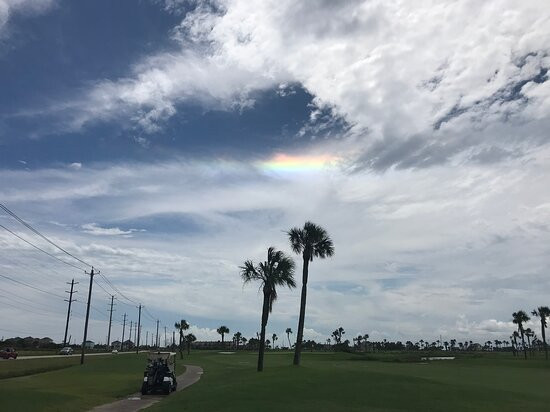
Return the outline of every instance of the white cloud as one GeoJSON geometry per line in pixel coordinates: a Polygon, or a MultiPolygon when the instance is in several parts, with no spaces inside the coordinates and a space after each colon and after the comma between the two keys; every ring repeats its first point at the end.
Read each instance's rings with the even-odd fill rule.
{"type": "Polygon", "coordinates": [[[75,170],[80,170],[82,167],[82,163],[76,162],[75,162],[68,165],[68,168],[75,170]]]}
{"type": "MultiPolygon", "coordinates": [[[[508,337],[512,311],[546,304],[548,254],[545,246],[550,240],[548,225],[548,186],[542,177],[548,174],[550,151],[535,153],[529,164],[515,158],[497,166],[469,165],[458,168],[442,166],[427,170],[392,170],[383,175],[359,173],[350,176],[335,168],[307,174],[268,175],[246,163],[207,163],[184,160],[155,164],[90,165],[77,174],[63,168],[28,171],[0,171],[0,180],[9,183],[0,189],[0,197],[24,217],[32,217],[35,225],[68,250],[99,267],[133,299],[144,303],[153,313],[164,313],[163,322],[169,325],[182,316],[200,327],[222,323],[251,337],[259,329],[261,298],[256,285],[243,287],[237,269],[244,259],[262,260],[268,245],[290,251],[283,231],[310,218],[326,227],[336,244],[336,254],[333,259],[311,263],[306,328],[313,330],[309,336],[325,339],[337,326],[344,326],[349,337],[368,332],[373,339],[429,340],[442,334],[447,339],[465,336],[477,340],[508,337]],[[119,226],[147,224],[147,232],[133,237],[119,226]],[[82,232],[81,222],[113,222],[107,227],[89,223],[82,232]],[[40,224],[49,221],[62,222],[65,226],[40,224]]],[[[76,275],[73,270],[39,254],[7,233],[0,234],[0,247],[8,253],[0,260],[22,279],[63,292],[64,282],[76,275]],[[55,271],[55,282],[36,277],[45,266],[55,271]]],[[[287,326],[295,330],[299,303],[299,290],[281,290],[268,326],[281,337],[287,326]]],[[[103,291],[97,289],[98,299],[105,299],[103,291]]],[[[5,217],[2,224],[15,225],[5,217]]],[[[101,337],[102,328],[93,333],[101,337]]]]}
{"type": "Polygon", "coordinates": [[[11,15],[15,13],[19,13],[31,15],[38,14],[45,12],[53,5],[55,0],[0,0],[0,36],[8,23],[11,15]]]}
{"type": "MultiPolygon", "coordinates": [[[[314,96],[313,118],[324,109],[346,120],[354,127],[348,132],[358,140],[353,142],[350,153],[367,150],[359,163],[360,167],[386,168],[396,164],[403,167],[441,163],[461,153],[487,161],[522,153],[524,148],[547,140],[550,82],[546,81],[550,65],[549,26],[550,9],[538,0],[466,2],[425,0],[417,2],[382,1],[319,2],[314,5],[286,0],[256,2],[254,7],[242,0],[194,2],[195,7],[174,30],[173,39],[179,46],[174,50],[149,56],[132,66],[131,73],[122,79],[98,81],[83,97],[49,108],[65,118],[63,128],[78,129],[97,120],[117,120],[138,125],[146,132],[153,133],[176,112],[178,103],[190,101],[210,109],[241,110],[253,104],[255,91],[272,88],[281,91],[289,84],[300,84],[314,96]]],[[[304,125],[303,133],[322,133],[324,125],[304,125]]],[[[166,2],[167,10],[176,11],[187,2],[166,2]]]]}
{"type": "Polygon", "coordinates": [[[136,229],[122,230],[117,227],[107,228],[98,226],[96,223],[88,223],[81,226],[85,233],[98,236],[121,236],[119,235],[130,237],[134,233],[140,231],[136,229]]]}

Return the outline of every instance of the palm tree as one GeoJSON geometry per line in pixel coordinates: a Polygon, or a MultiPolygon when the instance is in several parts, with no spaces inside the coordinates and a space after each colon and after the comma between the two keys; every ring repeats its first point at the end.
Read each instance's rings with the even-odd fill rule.
{"type": "Polygon", "coordinates": [[[179,346],[180,358],[183,359],[183,346],[184,336],[183,332],[184,330],[188,330],[190,326],[186,320],[182,319],[180,322],[176,322],[174,326],[179,332],[179,346]]]}
{"type": "Polygon", "coordinates": [[[286,331],[287,337],[289,344],[289,349],[291,348],[291,344],[290,340],[289,335],[293,333],[291,328],[287,328],[286,331]]]}
{"type": "Polygon", "coordinates": [[[280,251],[276,251],[273,247],[269,247],[267,255],[267,260],[256,265],[250,260],[245,261],[241,268],[241,276],[245,284],[252,281],[260,281],[263,292],[263,302],[261,324],[261,332],[259,342],[259,352],[257,370],[262,372],[265,347],[265,331],[269,315],[272,312],[273,304],[277,298],[277,286],[286,286],[290,288],[295,288],[296,284],[294,278],[294,269],[295,265],[292,259],[280,251]]]}
{"type": "Polygon", "coordinates": [[[303,228],[292,228],[288,233],[290,243],[293,251],[297,254],[302,254],[303,262],[301,301],[298,328],[293,365],[300,365],[305,315],[309,262],[313,261],[314,257],[324,258],[331,257],[334,253],[333,243],[331,239],[323,228],[309,221],[305,223],[303,228]]]}
{"type": "Polygon", "coordinates": [[[278,336],[274,333],[273,332],[272,337],[273,349],[275,349],[275,341],[278,340],[278,336]]]}
{"type": "Polygon", "coordinates": [[[527,353],[524,336],[525,331],[523,327],[523,324],[530,320],[529,316],[522,310],[517,311],[519,312],[514,312],[512,316],[513,316],[513,323],[517,324],[518,326],[518,331],[520,332],[525,359],[527,359],[527,353]]]}
{"type": "Polygon", "coordinates": [[[225,347],[224,342],[224,335],[229,333],[230,331],[228,327],[222,325],[217,329],[217,333],[221,335],[222,339],[222,347],[225,347]]]}
{"type": "Polygon", "coordinates": [[[550,317],[550,308],[546,306],[542,306],[532,311],[533,315],[540,318],[541,326],[541,332],[545,353],[545,357],[547,361],[548,359],[548,349],[546,341],[545,332],[545,330],[547,326],[547,318],[550,317]]]}
{"type": "Polygon", "coordinates": [[[186,334],[184,338],[187,345],[187,350],[188,356],[190,353],[191,343],[195,341],[196,341],[196,339],[195,335],[191,334],[186,334]]]}
{"type": "Polygon", "coordinates": [[[237,351],[240,343],[242,338],[242,333],[240,332],[236,332],[234,335],[234,340],[237,351]]]}

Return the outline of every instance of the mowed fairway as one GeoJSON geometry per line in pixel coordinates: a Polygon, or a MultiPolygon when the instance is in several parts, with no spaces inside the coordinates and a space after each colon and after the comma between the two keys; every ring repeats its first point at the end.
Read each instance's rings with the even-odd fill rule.
{"type": "MultiPolygon", "coordinates": [[[[0,375],[5,379],[0,379],[0,411],[82,411],[101,404],[113,401],[140,390],[143,377],[143,373],[146,363],[146,354],[122,354],[120,355],[94,356],[88,358],[83,366],[79,365],[79,357],[67,358],[41,359],[6,361],[0,362],[0,375]],[[37,370],[49,369],[53,371],[35,374],[37,370]],[[11,374],[20,376],[13,378],[5,378],[11,374]]],[[[182,373],[184,368],[181,362],[178,366],[178,373],[182,373]]]]}
{"type": "Polygon", "coordinates": [[[541,358],[525,361],[515,358],[510,354],[493,354],[450,361],[436,361],[428,363],[366,361],[363,357],[355,355],[326,353],[304,353],[303,367],[291,367],[292,355],[284,353],[267,353],[264,373],[255,372],[256,355],[252,353],[243,353],[224,355],[212,352],[195,352],[185,359],[185,363],[201,365],[204,369],[204,375],[198,383],[182,392],[172,395],[164,401],[152,407],[151,411],[286,411],[389,411],[394,410],[411,411],[463,411],[467,410],[486,411],[550,411],[550,366],[541,358]]]}

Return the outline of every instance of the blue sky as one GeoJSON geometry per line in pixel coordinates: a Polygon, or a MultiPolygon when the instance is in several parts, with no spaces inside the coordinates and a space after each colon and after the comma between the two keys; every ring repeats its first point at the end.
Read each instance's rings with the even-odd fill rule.
{"type": "MultiPolygon", "coordinates": [[[[243,0],[155,0],[132,2],[37,0],[0,0],[0,200],[14,211],[76,255],[96,265],[133,300],[141,302],[167,327],[180,318],[190,320],[199,339],[216,339],[215,327],[223,324],[250,337],[258,331],[260,300],[255,287],[242,287],[237,268],[246,259],[260,260],[271,244],[290,253],[285,231],[310,219],[325,227],[335,240],[336,256],[313,264],[305,335],[323,341],[340,325],[351,335],[368,333],[376,339],[503,339],[512,332],[511,312],[544,304],[549,259],[548,200],[550,87],[549,11],[537,1],[438,2],[356,1],[307,3],[260,1],[253,7],[243,0]]],[[[63,294],[65,282],[76,276],[83,294],[87,276],[34,251],[5,231],[1,233],[0,274],[14,275],[54,293],[63,294]]],[[[4,279],[13,299],[1,300],[19,321],[5,325],[4,335],[32,330],[61,339],[64,303],[4,279]],[[46,309],[40,322],[31,312],[46,309]]],[[[268,328],[281,336],[287,327],[296,328],[299,292],[282,290],[268,328]]],[[[100,288],[93,292],[98,309],[91,328],[93,340],[105,340],[107,293],[100,288]]],[[[4,215],[0,223],[51,252],[58,253],[4,215]]],[[[82,307],[77,304],[70,332],[80,340],[82,307]]],[[[125,311],[135,321],[136,309],[120,300],[116,310],[117,323],[125,311]]]]}

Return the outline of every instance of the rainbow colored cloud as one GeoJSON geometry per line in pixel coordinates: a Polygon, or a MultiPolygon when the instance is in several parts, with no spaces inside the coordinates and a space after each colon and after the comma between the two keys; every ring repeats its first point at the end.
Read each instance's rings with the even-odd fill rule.
{"type": "Polygon", "coordinates": [[[317,155],[293,155],[281,153],[277,153],[271,158],[265,161],[259,163],[261,169],[266,171],[287,172],[296,172],[319,171],[331,166],[340,159],[337,156],[325,154],[317,155]]]}

